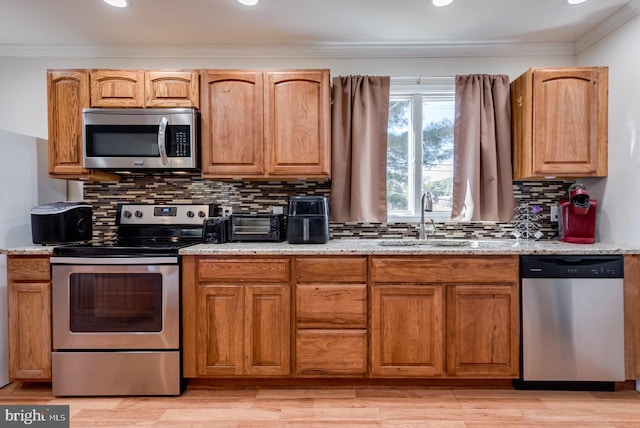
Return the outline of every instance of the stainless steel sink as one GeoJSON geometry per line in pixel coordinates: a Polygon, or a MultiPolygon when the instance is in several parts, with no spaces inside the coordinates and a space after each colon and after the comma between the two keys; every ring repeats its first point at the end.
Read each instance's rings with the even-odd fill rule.
{"type": "Polygon", "coordinates": [[[458,239],[430,239],[426,241],[424,245],[439,246],[470,246],[470,240],[458,239]]]}
{"type": "Polygon", "coordinates": [[[394,239],[382,240],[378,242],[378,245],[383,246],[419,246],[470,246],[470,240],[458,239],[453,238],[451,239],[422,239],[424,240],[416,239],[394,239]]]}

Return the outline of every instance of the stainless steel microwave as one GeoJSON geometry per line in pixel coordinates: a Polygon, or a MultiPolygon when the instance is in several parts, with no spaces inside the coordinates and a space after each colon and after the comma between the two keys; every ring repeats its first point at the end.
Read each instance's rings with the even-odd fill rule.
{"type": "Polygon", "coordinates": [[[83,109],[83,167],[94,169],[123,170],[139,169],[170,170],[191,170],[198,169],[198,110],[186,108],[151,109],[137,108],[117,109],[103,108],[83,109]]]}

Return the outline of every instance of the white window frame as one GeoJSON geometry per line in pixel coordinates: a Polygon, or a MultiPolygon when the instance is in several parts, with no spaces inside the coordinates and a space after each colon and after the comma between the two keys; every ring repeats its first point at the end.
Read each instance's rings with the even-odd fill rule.
{"type": "MultiPolygon", "coordinates": [[[[420,207],[422,192],[422,143],[422,109],[424,98],[435,101],[442,100],[454,101],[455,95],[455,77],[419,77],[417,78],[391,78],[390,94],[391,98],[399,98],[412,99],[412,111],[411,126],[414,132],[409,137],[409,144],[412,149],[409,170],[410,179],[409,186],[409,206],[413,209],[406,211],[387,211],[387,222],[420,222],[420,207]]],[[[451,222],[451,212],[425,212],[425,219],[443,222],[451,222]]]]}

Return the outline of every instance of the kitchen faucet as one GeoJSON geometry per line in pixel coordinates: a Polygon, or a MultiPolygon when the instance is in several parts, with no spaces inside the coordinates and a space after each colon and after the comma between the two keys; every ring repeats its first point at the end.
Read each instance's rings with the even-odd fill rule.
{"type": "MultiPolygon", "coordinates": [[[[425,224],[425,210],[430,212],[433,210],[432,203],[432,196],[429,191],[425,191],[422,195],[421,200],[421,207],[420,211],[421,213],[419,229],[419,235],[418,239],[422,240],[427,238],[425,224]]],[[[436,231],[435,225],[433,219],[431,219],[431,223],[433,227],[433,231],[432,236],[436,231]]]]}

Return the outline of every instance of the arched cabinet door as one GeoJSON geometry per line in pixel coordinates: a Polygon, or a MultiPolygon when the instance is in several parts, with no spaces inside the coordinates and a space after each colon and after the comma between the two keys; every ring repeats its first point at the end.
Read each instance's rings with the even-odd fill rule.
{"type": "Polygon", "coordinates": [[[557,68],[536,68],[530,69],[511,83],[514,179],[555,177],[566,178],[607,176],[608,142],[608,67],[559,67],[557,68]]]}
{"type": "Polygon", "coordinates": [[[264,175],[263,114],[263,77],[261,72],[237,70],[208,70],[201,73],[201,93],[202,155],[201,168],[203,177],[216,178],[231,178],[260,177],[264,175]]]}
{"type": "Polygon", "coordinates": [[[49,173],[53,176],[64,178],[71,178],[90,175],[90,171],[83,168],[82,133],[82,109],[90,106],[89,83],[89,73],[85,70],[48,70],[47,75],[48,105],[49,168],[49,173]]]}
{"type": "Polygon", "coordinates": [[[265,73],[265,135],[267,151],[267,174],[273,176],[329,178],[330,172],[330,117],[329,70],[291,70],[269,72],[265,73]]]}

